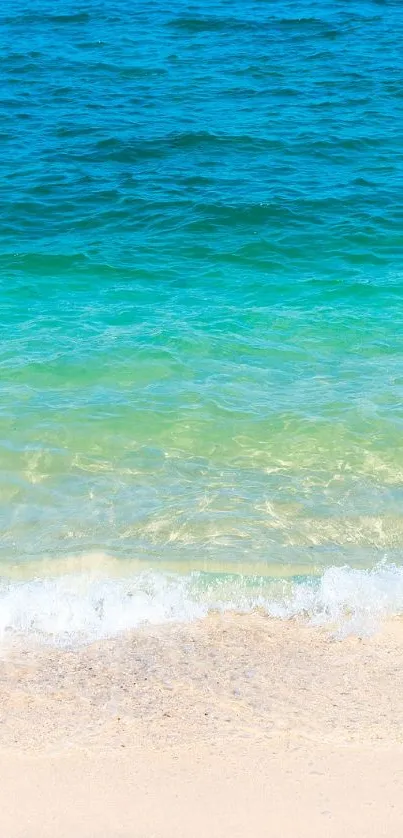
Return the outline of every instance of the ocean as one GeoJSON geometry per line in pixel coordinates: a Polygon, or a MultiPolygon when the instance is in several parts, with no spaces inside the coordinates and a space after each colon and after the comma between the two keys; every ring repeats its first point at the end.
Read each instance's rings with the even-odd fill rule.
{"type": "Polygon", "coordinates": [[[403,206],[403,6],[394,0],[245,0],[166,3],[122,0],[9,0],[0,9],[0,324],[0,634],[65,645],[109,638],[142,625],[189,622],[213,612],[259,610],[279,619],[300,616],[314,624],[337,626],[338,632],[368,632],[382,617],[403,613],[403,206]]]}

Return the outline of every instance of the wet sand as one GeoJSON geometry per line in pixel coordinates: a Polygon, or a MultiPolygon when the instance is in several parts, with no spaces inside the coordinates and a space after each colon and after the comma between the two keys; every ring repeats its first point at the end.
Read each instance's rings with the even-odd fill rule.
{"type": "Polygon", "coordinates": [[[295,622],[280,622],[255,614],[215,616],[189,625],[157,627],[74,650],[4,644],[0,668],[0,769],[2,773],[0,808],[0,834],[12,838],[46,836],[168,838],[175,836],[326,836],[401,836],[403,821],[403,628],[400,621],[389,622],[374,638],[335,640],[330,633],[295,622]]]}

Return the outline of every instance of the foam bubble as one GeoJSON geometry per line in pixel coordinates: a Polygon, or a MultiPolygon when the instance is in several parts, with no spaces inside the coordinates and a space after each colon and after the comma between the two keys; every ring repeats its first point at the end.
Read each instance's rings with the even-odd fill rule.
{"type": "Polygon", "coordinates": [[[174,621],[183,622],[203,616],[207,612],[201,605],[190,599],[187,592],[188,584],[187,579],[151,573],[142,573],[131,579],[96,578],[90,575],[72,575],[19,581],[3,582],[0,587],[0,634],[29,635],[38,639],[63,644],[73,642],[87,642],[112,636],[145,623],[158,624],[174,621]]]}
{"type": "Polygon", "coordinates": [[[0,583],[0,637],[19,636],[59,645],[85,643],[117,635],[145,624],[159,625],[169,622],[183,622],[203,618],[211,610],[248,612],[256,608],[262,609],[270,616],[282,619],[305,618],[312,624],[332,627],[341,636],[351,633],[362,635],[374,632],[382,619],[403,613],[403,568],[383,563],[370,570],[361,570],[348,567],[329,567],[321,576],[282,580],[265,577],[250,577],[235,574],[218,576],[196,572],[185,575],[144,571],[128,576],[110,577],[103,574],[75,573],[26,579],[3,579],[0,583]]]}
{"type": "Polygon", "coordinates": [[[347,566],[327,568],[318,580],[312,579],[301,584],[294,584],[281,601],[268,602],[267,609],[271,615],[286,618],[302,615],[306,615],[312,624],[334,626],[341,637],[351,633],[359,635],[369,634],[378,628],[380,621],[403,613],[403,568],[390,564],[382,563],[369,570],[356,569],[347,566]]]}

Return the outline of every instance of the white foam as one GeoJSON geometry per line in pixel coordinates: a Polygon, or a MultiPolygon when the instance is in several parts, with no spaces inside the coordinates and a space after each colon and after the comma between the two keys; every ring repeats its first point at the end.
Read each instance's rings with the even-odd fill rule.
{"type": "Polygon", "coordinates": [[[363,635],[372,633],[383,619],[403,614],[403,568],[392,564],[381,563],[369,571],[347,567],[331,567],[325,570],[317,582],[313,581],[292,586],[290,592],[284,596],[283,601],[275,601],[268,603],[267,610],[271,615],[286,618],[305,614],[313,625],[328,625],[336,628],[340,636],[351,634],[363,635]]]}
{"type": "Polygon", "coordinates": [[[60,645],[83,643],[114,636],[142,625],[190,621],[204,617],[210,610],[229,611],[249,611],[257,607],[274,617],[286,619],[302,616],[314,625],[331,626],[341,635],[352,633],[360,635],[371,633],[384,618],[403,613],[403,568],[382,563],[371,570],[359,570],[347,567],[330,567],[320,576],[302,582],[265,578],[251,583],[250,577],[235,576],[213,579],[206,585],[206,576],[196,573],[184,575],[141,571],[129,577],[76,573],[19,580],[3,579],[0,583],[0,636],[28,636],[40,641],[60,645]]]}
{"type": "Polygon", "coordinates": [[[172,577],[151,573],[142,573],[131,579],[95,578],[91,575],[72,575],[21,581],[3,582],[0,587],[0,634],[29,635],[38,639],[63,644],[74,642],[87,642],[112,636],[145,623],[158,624],[174,621],[188,621],[205,615],[207,609],[191,600],[187,594],[187,579],[179,577],[172,577]]]}

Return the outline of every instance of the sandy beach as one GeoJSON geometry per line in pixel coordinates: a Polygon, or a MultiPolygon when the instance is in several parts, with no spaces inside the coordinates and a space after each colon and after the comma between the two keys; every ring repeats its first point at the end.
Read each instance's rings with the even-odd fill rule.
{"type": "Polygon", "coordinates": [[[317,838],[324,835],[334,838],[345,835],[355,838],[396,838],[401,835],[403,815],[401,795],[403,780],[402,750],[393,748],[375,753],[365,748],[339,749],[319,746],[290,750],[280,746],[275,749],[259,746],[222,743],[213,749],[193,748],[174,750],[130,749],[126,752],[86,751],[48,756],[1,755],[2,789],[1,834],[10,838],[129,838],[171,838],[239,836],[278,836],[282,838],[317,838]]]}
{"type": "Polygon", "coordinates": [[[130,635],[72,650],[11,645],[3,648],[1,667],[1,753],[2,788],[0,814],[0,832],[8,838],[47,838],[52,836],[86,838],[169,838],[175,836],[338,836],[401,836],[403,817],[403,710],[401,699],[403,684],[403,632],[400,620],[388,622],[373,638],[335,640],[330,633],[294,621],[280,622],[257,614],[214,616],[192,624],[143,629],[130,635]]]}

